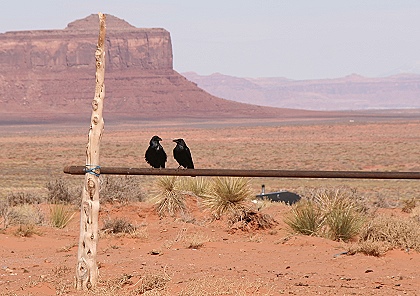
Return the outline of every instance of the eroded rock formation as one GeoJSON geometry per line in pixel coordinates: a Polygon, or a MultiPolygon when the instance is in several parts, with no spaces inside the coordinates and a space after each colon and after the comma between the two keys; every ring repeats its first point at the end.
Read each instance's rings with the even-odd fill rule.
{"type": "MultiPolygon", "coordinates": [[[[63,30],[21,31],[0,34],[0,121],[26,120],[26,122],[56,120],[68,118],[89,118],[91,101],[94,95],[95,75],[94,55],[98,32],[98,19],[96,14],[86,18],[72,22],[63,30]]],[[[106,62],[105,80],[106,90],[104,117],[109,118],[140,119],[148,118],[183,117],[256,116],[276,116],[285,112],[281,110],[238,103],[217,98],[202,90],[173,70],[173,59],[170,33],[162,28],[143,29],[134,27],[125,21],[108,14],[107,19],[106,62]]]]}

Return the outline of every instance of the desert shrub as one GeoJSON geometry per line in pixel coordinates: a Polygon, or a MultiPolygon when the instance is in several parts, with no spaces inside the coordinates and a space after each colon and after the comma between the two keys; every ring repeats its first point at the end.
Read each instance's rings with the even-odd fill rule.
{"type": "Polygon", "coordinates": [[[224,177],[218,177],[213,179],[209,193],[201,196],[203,200],[203,205],[210,209],[213,215],[218,218],[225,214],[233,215],[242,213],[245,208],[247,203],[252,195],[249,185],[249,179],[244,178],[224,177]]]}
{"type": "Polygon", "coordinates": [[[100,190],[101,197],[101,201],[111,203],[119,202],[118,203],[126,204],[130,202],[139,201],[144,201],[145,196],[135,177],[133,176],[106,176],[101,183],[101,192],[100,190]]]}
{"type": "Polygon", "coordinates": [[[193,233],[185,238],[186,247],[190,249],[197,249],[202,247],[205,243],[209,241],[209,238],[206,236],[200,233],[193,233]]]}
{"type": "Polygon", "coordinates": [[[13,207],[14,206],[26,204],[39,204],[43,202],[43,198],[39,195],[31,193],[19,192],[15,193],[11,193],[5,197],[9,205],[13,207]]]}
{"type": "Polygon", "coordinates": [[[366,255],[378,257],[386,253],[391,247],[389,243],[383,241],[365,240],[366,241],[361,241],[355,244],[350,245],[348,249],[348,254],[353,255],[356,253],[361,253],[366,255]]]}
{"type": "Polygon", "coordinates": [[[60,178],[61,179],[56,179],[52,181],[47,182],[46,187],[48,191],[47,200],[50,203],[57,203],[76,204],[79,202],[81,194],[81,188],[76,189],[72,189],[68,182],[60,178]]]}
{"type": "Polygon", "coordinates": [[[317,204],[312,200],[303,199],[297,203],[293,206],[290,214],[285,217],[285,223],[294,231],[306,235],[316,235],[321,227],[323,222],[323,216],[317,204]]]}
{"type": "Polygon", "coordinates": [[[163,290],[166,286],[166,285],[171,279],[171,277],[165,271],[161,272],[152,274],[147,274],[142,277],[140,282],[140,286],[134,290],[133,289],[132,295],[141,295],[147,293],[145,292],[158,291],[163,290]]]}
{"type": "Polygon", "coordinates": [[[416,220],[410,217],[397,217],[385,215],[378,215],[366,224],[362,229],[359,236],[359,244],[367,242],[376,242],[385,243],[388,247],[388,249],[396,248],[407,249],[412,249],[420,252],[420,223],[416,220]]]}
{"type": "Polygon", "coordinates": [[[159,216],[163,217],[168,215],[170,216],[174,216],[178,213],[185,214],[187,210],[184,193],[179,189],[179,178],[175,176],[166,176],[158,179],[157,184],[158,190],[159,188],[159,193],[152,199],[155,204],[156,210],[159,216]]]}
{"type": "Polygon", "coordinates": [[[361,199],[355,196],[355,191],[344,188],[338,188],[336,189],[323,189],[315,191],[311,197],[302,200],[293,206],[290,214],[285,220],[286,223],[293,231],[307,235],[317,235],[327,237],[336,240],[342,240],[346,241],[358,234],[363,225],[366,214],[366,208],[363,204],[361,199]]]}
{"type": "Polygon", "coordinates": [[[336,189],[324,189],[317,191],[314,197],[317,204],[322,212],[324,221],[324,236],[328,237],[334,240],[342,240],[346,241],[355,236],[360,230],[363,224],[366,211],[366,207],[363,205],[362,200],[355,195],[355,191],[347,188],[340,188],[336,189]]]}
{"type": "Polygon", "coordinates": [[[17,193],[12,193],[2,197],[0,197],[0,216],[3,220],[3,224],[4,228],[8,228],[9,223],[19,224],[13,220],[20,220],[16,217],[19,216],[19,208],[14,207],[20,207],[24,205],[38,204],[42,202],[42,198],[38,195],[30,193],[19,192],[17,193]]]}
{"type": "Polygon", "coordinates": [[[121,233],[133,233],[136,229],[136,227],[129,222],[129,221],[124,218],[119,218],[111,219],[113,218],[108,218],[104,220],[104,224],[102,228],[102,231],[106,233],[118,234],[121,233]]]}
{"type": "Polygon", "coordinates": [[[245,231],[256,230],[262,230],[269,229],[276,225],[277,223],[270,215],[257,211],[250,209],[244,209],[241,211],[236,211],[229,217],[228,222],[229,226],[231,230],[238,229],[245,231]]]}
{"type": "Polygon", "coordinates": [[[69,222],[71,221],[75,214],[75,213],[72,207],[67,205],[61,204],[54,204],[50,209],[50,221],[53,227],[62,228],[66,227],[69,222]]]}
{"type": "Polygon", "coordinates": [[[7,198],[2,196],[0,196],[0,217],[2,218],[3,222],[3,227],[6,229],[9,223],[9,217],[10,209],[11,207],[7,198]]]}
{"type": "Polygon", "coordinates": [[[401,200],[402,207],[402,211],[407,213],[411,213],[412,212],[415,207],[416,209],[417,202],[416,198],[406,198],[401,200]]]}
{"type": "Polygon", "coordinates": [[[200,197],[205,196],[209,194],[211,190],[211,183],[207,180],[210,180],[208,178],[198,177],[193,178],[189,177],[184,177],[186,178],[180,178],[179,181],[178,188],[186,193],[192,194],[198,197],[200,197]]]}
{"type": "Polygon", "coordinates": [[[33,224],[26,224],[24,225],[19,225],[19,226],[14,233],[14,235],[22,237],[30,237],[34,235],[35,234],[40,234],[40,232],[38,232],[33,224]]]}
{"type": "Polygon", "coordinates": [[[44,220],[44,215],[41,210],[33,205],[29,204],[23,204],[10,208],[9,215],[8,213],[8,218],[10,225],[39,225],[43,224],[44,220]]]}

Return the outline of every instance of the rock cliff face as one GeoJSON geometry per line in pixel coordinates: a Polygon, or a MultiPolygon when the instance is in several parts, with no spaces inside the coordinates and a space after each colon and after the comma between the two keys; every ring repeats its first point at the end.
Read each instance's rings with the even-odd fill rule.
{"type": "MultiPolygon", "coordinates": [[[[94,95],[95,77],[95,60],[94,56],[99,28],[98,15],[91,15],[86,18],[72,22],[64,30],[23,31],[0,34],[0,122],[20,121],[33,122],[67,119],[84,119],[89,120],[91,111],[90,105],[94,95]]],[[[170,32],[160,28],[144,29],[135,28],[123,20],[107,15],[106,71],[105,76],[106,91],[104,113],[105,118],[139,119],[150,118],[161,119],[167,117],[211,117],[230,116],[234,117],[263,116],[282,116],[285,110],[243,104],[214,97],[198,87],[173,70],[173,59],[170,32]]]]}
{"type": "MultiPolygon", "coordinates": [[[[70,23],[65,30],[55,30],[8,32],[0,35],[0,64],[2,71],[31,70],[37,70],[60,71],[72,69],[95,69],[94,51],[96,46],[99,27],[97,15],[92,15],[87,18],[70,23]]],[[[145,29],[136,28],[124,21],[112,16],[107,16],[107,41],[106,45],[107,71],[135,67],[142,70],[172,70],[172,48],[170,35],[168,31],[159,28],[145,29]]]]}

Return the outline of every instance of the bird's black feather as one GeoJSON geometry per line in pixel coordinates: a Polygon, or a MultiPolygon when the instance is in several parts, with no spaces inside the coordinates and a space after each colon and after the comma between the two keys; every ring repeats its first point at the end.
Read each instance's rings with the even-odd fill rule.
{"type": "Polygon", "coordinates": [[[177,144],[173,150],[173,155],[178,164],[183,167],[186,168],[194,169],[194,166],[190,150],[183,139],[176,139],[172,141],[176,143],[178,143],[177,144]]]}
{"type": "Polygon", "coordinates": [[[167,161],[167,157],[166,153],[160,143],[162,140],[161,138],[157,136],[153,136],[149,143],[149,146],[145,153],[145,159],[148,164],[155,168],[165,168],[165,162],[167,161]]]}

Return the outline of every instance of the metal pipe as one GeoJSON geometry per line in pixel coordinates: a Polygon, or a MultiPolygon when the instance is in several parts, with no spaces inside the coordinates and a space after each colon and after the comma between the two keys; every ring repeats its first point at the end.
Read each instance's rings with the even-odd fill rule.
{"type": "MultiPolygon", "coordinates": [[[[232,169],[179,169],[167,168],[163,169],[143,168],[106,167],[100,167],[100,174],[127,175],[159,175],[182,176],[218,176],[241,177],[268,177],[291,178],[343,178],[366,179],[420,179],[420,172],[401,172],[391,171],[387,172],[375,171],[313,171],[291,170],[254,170],[232,169]]],[[[82,175],[86,173],[86,170],[84,166],[66,166],[63,173],[77,175],[82,175]]]]}

